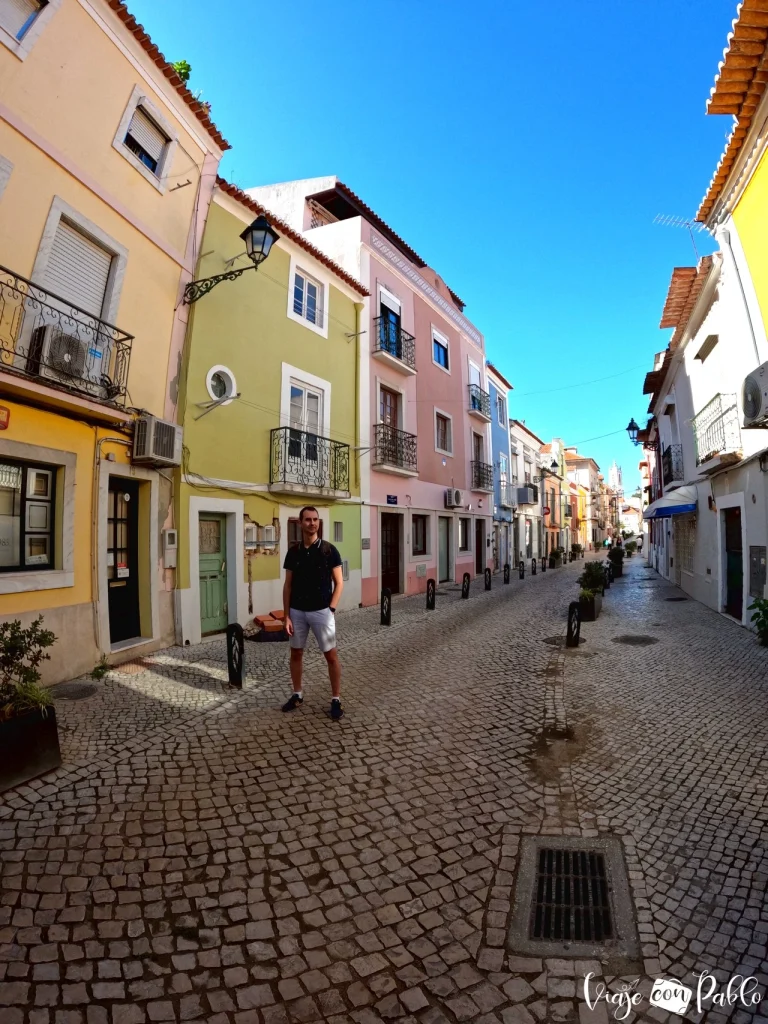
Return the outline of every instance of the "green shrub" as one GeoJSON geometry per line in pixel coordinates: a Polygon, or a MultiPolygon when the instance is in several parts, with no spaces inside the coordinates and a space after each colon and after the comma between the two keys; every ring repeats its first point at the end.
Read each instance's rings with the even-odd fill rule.
{"type": "Polygon", "coordinates": [[[753,611],[751,621],[755,623],[758,635],[762,644],[768,646],[768,599],[760,598],[754,598],[753,603],[748,606],[748,610],[753,611]]]}
{"type": "Polygon", "coordinates": [[[0,624],[0,720],[17,717],[36,709],[41,710],[44,715],[53,702],[50,692],[38,686],[40,678],[39,666],[42,661],[51,659],[45,650],[53,645],[57,639],[51,631],[42,628],[43,617],[39,616],[24,630],[19,619],[0,624]]]}
{"type": "Polygon", "coordinates": [[[624,548],[616,546],[611,548],[608,552],[608,557],[612,562],[617,563],[621,563],[623,560],[625,555],[624,548]]]}
{"type": "Polygon", "coordinates": [[[588,600],[592,599],[596,595],[596,591],[586,588],[582,588],[579,595],[580,599],[588,600]]]}
{"type": "Polygon", "coordinates": [[[582,573],[577,581],[582,589],[597,592],[602,592],[605,580],[602,563],[595,561],[585,563],[582,573]]]}
{"type": "Polygon", "coordinates": [[[104,678],[110,670],[110,666],[108,662],[105,654],[102,654],[101,658],[90,674],[93,679],[100,680],[104,678]]]}

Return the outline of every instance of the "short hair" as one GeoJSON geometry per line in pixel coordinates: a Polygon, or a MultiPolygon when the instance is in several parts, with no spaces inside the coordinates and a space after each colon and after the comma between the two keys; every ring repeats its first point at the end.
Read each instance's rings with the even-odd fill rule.
{"type": "Polygon", "coordinates": [[[308,505],[302,507],[299,513],[299,521],[302,522],[305,512],[314,511],[319,517],[319,513],[316,507],[308,505]]]}

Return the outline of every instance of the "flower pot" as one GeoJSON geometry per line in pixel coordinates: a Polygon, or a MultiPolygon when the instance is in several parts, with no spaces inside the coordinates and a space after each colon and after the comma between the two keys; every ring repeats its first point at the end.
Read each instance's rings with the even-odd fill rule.
{"type": "Polygon", "coordinates": [[[623,573],[623,564],[621,560],[612,561],[614,576],[614,578],[622,577],[623,573]]]}
{"type": "Polygon", "coordinates": [[[55,710],[50,706],[44,718],[40,710],[0,722],[0,793],[24,783],[61,765],[61,759],[55,710]]]}
{"type": "Polygon", "coordinates": [[[581,620],[588,622],[596,621],[600,613],[602,605],[602,597],[596,594],[591,598],[587,598],[579,597],[579,603],[581,620]]]}
{"type": "Polygon", "coordinates": [[[551,569],[555,569],[556,565],[557,564],[554,556],[549,556],[549,568],[551,569]]]}

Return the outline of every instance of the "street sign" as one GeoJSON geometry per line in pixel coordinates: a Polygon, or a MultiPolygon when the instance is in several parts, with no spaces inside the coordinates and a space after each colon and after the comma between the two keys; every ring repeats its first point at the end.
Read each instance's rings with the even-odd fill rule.
{"type": "Polygon", "coordinates": [[[387,494],[387,504],[392,505],[398,505],[398,499],[396,495],[391,495],[387,494]]]}
{"type": "Polygon", "coordinates": [[[549,514],[551,510],[549,506],[544,506],[542,510],[544,515],[545,515],[549,514]]]}

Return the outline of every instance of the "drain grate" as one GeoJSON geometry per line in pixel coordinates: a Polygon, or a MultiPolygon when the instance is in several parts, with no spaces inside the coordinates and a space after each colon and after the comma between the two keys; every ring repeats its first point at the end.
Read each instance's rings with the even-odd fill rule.
{"type": "Polygon", "coordinates": [[[659,643],[658,638],[648,635],[624,635],[612,638],[612,642],[632,646],[645,646],[659,643]]]}
{"type": "Polygon", "coordinates": [[[539,852],[535,897],[532,904],[529,934],[530,939],[561,941],[591,941],[600,943],[613,937],[613,926],[604,853],[597,850],[567,850],[543,848],[539,852]]]}
{"type": "Polygon", "coordinates": [[[509,951],[535,957],[608,957],[635,958],[641,954],[627,874],[620,840],[612,835],[583,838],[564,836],[524,836],[521,842],[519,866],[508,943],[509,951]]]}
{"type": "Polygon", "coordinates": [[[74,701],[86,699],[94,695],[97,691],[97,687],[89,684],[69,683],[64,683],[56,685],[52,690],[52,693],[55,700],[69,700],[74,701]]]}
{"type": "Polygon", "coordinates": [[[669,597],[664,600],[672,602],[681,602],[689,600],[685,597],[674,596],[676,597],[669,597]]]}

